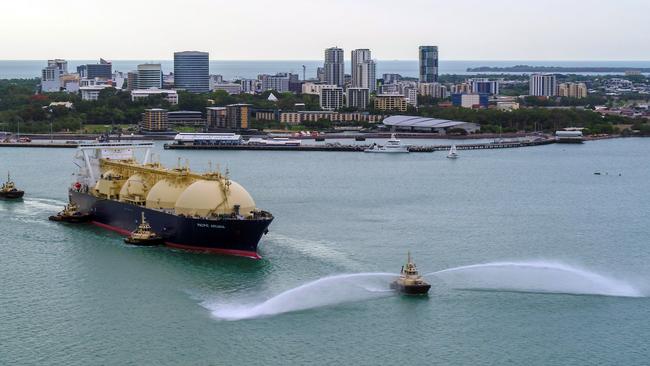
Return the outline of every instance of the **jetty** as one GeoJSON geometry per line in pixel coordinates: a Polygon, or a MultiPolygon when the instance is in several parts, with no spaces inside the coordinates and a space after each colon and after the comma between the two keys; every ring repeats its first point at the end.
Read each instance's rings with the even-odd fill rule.
{"type": "MultiPolygon", "coordinates": [[[[178,144],[165,144],[164,149],[203,150],[237,150],[260,151],[301,151],[324,152],[362,152],[371,146],[367,144],[355,144],[355,145],[335,143],[329,144],[303,144],[295,146],[289,145],[256,145],[250,144],[222,145],[196,144],[198,145],[186,144],[178,144]]],[[[517,141],[463,144],[456,145],[457,150],[499,149],[538,146],[555,143],[556,139],[551,138],[524,141],[517,141]]],[[[450,149],[451,145],[411,145],[408,152],[419,153],[430,153],[436,151],[445,151],[450,149]]]]}

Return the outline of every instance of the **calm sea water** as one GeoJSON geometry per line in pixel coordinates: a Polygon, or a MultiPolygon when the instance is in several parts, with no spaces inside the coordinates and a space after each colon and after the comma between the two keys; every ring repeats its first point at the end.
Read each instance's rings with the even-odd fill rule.
{"type": "Polygon", "coordinates": [[[73,151],[65,149],[0,149],[0,170],[11,170],[17,182],[29,192],[24,202],[0,202],[0,364],[79,365],[223,365],[349,364],[548,365],[646,365],[650,356],[650,281],[649,216],[650,198],[648,194],[650,139],[615,139],[573,146],[559,145],[488,151],[462,151],[460,160],[447,160],[444,153],[395,155],[346,153],[236,152],[159,151],[163,162],[172,166],[179,156],[189,159],[194,169],[207,169],[209,161],[229,168],[232,177],[250,191],[259,206],[277,215],[261,246],[262,261],[194,254],[160,248],[127,247],[118,235],[90,226],[67,226],[46,221],[63,205],[71,176],[73,151]],[[434,284],[429,298],[406,298],[384,291],[392,275],[368,274],[321,279],[331,275],[397,272],[410,249],[422,273],[476,264],[509,262],[446,272],[426,277],[434,284]]]}
{"type": "MultiPolygon", "coordinates": [[[[306,65],[306,78],[316,77],[316,68],[322,66],[322,61],[316,60],[274,61],[234,61],[210,61],[210,74],[222,74],[226,80],[233,80],[239,78],[256,78],[258,74],[266,73],[289,72],[298,73],[302,78],[302,66],[306,65]]],[[[650,67],[650,61],[510,61],[452,61],[440,60],[440,74],[467,74],[466,68],[484,66],[512,66],[522,64],[542,66],[558,66],[573,67],[584,66],[621,67],[650,67]]],[[[40,77],[42,68],[47,65],[47,60],[0,60],[0,79],[40,77]]],[[[377,73],[378,77],[385,73],[397,73],[403,76],[418,77],[418,60],[378,60],[377,67],[377,73]]],[[[173,60],[113,60],[113,70],[127,72],[136,69],[138,64],[150,62],[161,63],[164,73],[173,72],[173,60]]],[[[70,72],[74,72],[78,65],[97,62],[97,60],[69,60],[68,67],[70,72]]],[[[345,69],[350,70],[349,60],[345,69]]]]}

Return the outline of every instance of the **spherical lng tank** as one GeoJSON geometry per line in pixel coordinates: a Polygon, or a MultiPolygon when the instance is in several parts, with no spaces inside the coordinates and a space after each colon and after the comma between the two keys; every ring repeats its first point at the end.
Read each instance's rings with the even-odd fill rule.
{"type": "Polygon", "coordinates": [[[205,217],[211,215],[230,214],[235,212],[235,206],[239,205],[239,214],[246,215],[255,210],[255,205],[254,201],[250,195],[242,186],[237,183],[229,180],[227,185],[223,182],[212,180],[200,180],[193,183],[182,192],[175,205],[175,209],[176,213],[188,216],[198,216],[205,217]]]}

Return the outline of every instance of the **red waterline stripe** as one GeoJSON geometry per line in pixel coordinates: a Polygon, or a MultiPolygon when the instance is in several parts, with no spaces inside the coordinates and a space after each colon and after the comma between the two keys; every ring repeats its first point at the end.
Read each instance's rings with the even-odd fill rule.
{"type": "MultiPolygon", "coordinates": [[[[257,252],[249,251],[215,248],[197,247],[180,244],[169,242],[165,242],[166,246],[173,248],[181,249],[189,251],[198,252],[217,254],[236,256],[249,258],[254,259],[260,259],[262,258],[257,252]]],[[[99,227],[116,232],[122,235],[129,235],[132,233],[130,231],[126,230],[102,223],[95,221],[91,221],[91,223],[99,227]]]]}

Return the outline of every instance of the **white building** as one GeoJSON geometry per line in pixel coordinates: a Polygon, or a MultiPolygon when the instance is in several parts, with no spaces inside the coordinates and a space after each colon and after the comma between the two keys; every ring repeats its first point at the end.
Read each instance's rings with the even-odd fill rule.
{"type": "Polygon", "coordinates": [[[242,88],[241,84],[233,83],[216,83],[218,84],[214,84],[212,90],[215,91],[221,90],[225,91],[229,94],[232,95],[236,95],[241,93],[242,92],[242,88]]]}
{"type": "Polygon", "coordinates": [[[325,110],[335,110],[340,109],[343,105],[343,88],[339,87],[321,88],[320,97],[320,107],[325,110]]]}
{"type": "Polygon", "coordinates": [[[327,84],[321,84],[310,82],[305,82],[302,86],[302,93],[304,94],[319,95],[321,94],[321,90],[327,88],[335,88],[336,86],[337,85],[327,84]]]}
{"type": "Polygon", "coordinates": [[[417,98],[418,94],[418,90],[413,87],[409,87],[404,89],[404,95],[408,104],[412,106],[417,107],[418,105],[417,98]]]}
{"type": "Polygon", "coordinates": [[[298,76],[290,73],[277,73],[276,75],[272,75],[264,74],[258,75],[258,79],[261,83],[261,91],[274,90],[282,93],[290,91],[289,85],[291,81],[298,81],[298,76]]]}
{"type": "Polygon", "coordinates": [[[161,95],[159,94],[165,95],[165,98],[171,105],[178,104],[178,94],[176,90],[164,89],[140,89],[136,90],[131,90],[131,98],[133,102],[139,99],[146,98],[153,95],[161,95]]]}
{"type": "Polygon", "coordinates": [[[530,76],[529,89],[529,94],[532,96],[556,96],[558,88],[556,79],[555,75],[551,74],[534,74],[530,76]]]}
{"type": "Polygon", "coordinates": [[[163,83],[162,80],[162,71],[161,64],[141,64],[137,66],[137,89],[162,88],[163,83]]]}
{"type": "Polygon", "coordinates": [[[41,80],[41,92],[56,92],[60,91],[63,86],[62,82],[61,77],[68,74],[67,61],[62,59],[55,59],[51,60],[48,60],[48,66],[42,69],[41,80]]]}
{"type": "Polygon", "coordinates": [[[352,87],[347,89],[346,102],[346,106],[351,108],[355,108],[359,110],[365,110],[369,103],[369,88],[360,88],[352,87]]]}
{"type": "Polygon", "coordinates": [[[100,85],[83,86],[79,88],[81,92],[82,100],[94,101],[98,100],[98,97],[100,93],[103,89],[112,87],[112,85],[108,84],[98,84],[100,85]]]}
{"type": "Polygon", "coordinates": [[[448,97],[448,92],[446,86],[436,82],[432,83],[419,83],[418,88],[419,94],[425,96],[430,96],[437,99],[442,99],[448,97]]]}
{"type": "Polygon", "coordinates": [[[261,83],[259,80],[255,79],[242,79],[241,81],[240,79],[241,90],[242,92],[250,94],[255,94],[260,92],[261,90],[261,83]]]}
{"type": "Polygon", "coordinates": [[[352,87],[361,88],[368,88],[371,93],[376,92],[376,63],[371,58],[371,51],[368,49],[357,49],[352,51],[351,62],[352,87]]]}

